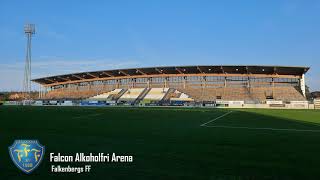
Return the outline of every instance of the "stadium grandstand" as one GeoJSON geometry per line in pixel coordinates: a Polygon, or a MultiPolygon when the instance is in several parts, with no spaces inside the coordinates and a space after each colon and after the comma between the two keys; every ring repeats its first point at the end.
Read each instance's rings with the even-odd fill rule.
{"type": "Polygon", "coordinates": [[[183,105],[212,104],[273,104],[275,106],[292,102],[306,103],[306,95],[305,74],[309,69],[309,67],[267,66],[180,66],[119,69],[76,73],[60,75],[35,79],[32,80],[40,85],[39,100],[48,101],[71,101],[75,102],[84,101],[98,103],[104,103],[134,105],[183,105]]]}

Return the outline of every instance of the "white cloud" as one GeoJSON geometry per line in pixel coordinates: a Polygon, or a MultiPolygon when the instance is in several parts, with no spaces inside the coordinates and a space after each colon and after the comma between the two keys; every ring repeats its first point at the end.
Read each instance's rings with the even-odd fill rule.
{"type": "MultiPolygon", "coordinates": [[[[40,58],[32,62],[32,79],[35,78],[43,77],[61,74],[73,73],[78,72],[91,71],[122,68],[136,67],[140,64],[139,61],[134,60],[112,59],[107,59],[85,60],[65,60],[60,58],[48,60],[51,58],[47,57],[45,58],[40,58]]],[[[22,88],[22,86],[24,67],[24,62],[15,62],[17,63],[5,64],[0,64],[0,91],[14,91],[18,90],[19,92],[22,88]]],[[[37,88],[34,84],[32,88],[37,88]]]]}

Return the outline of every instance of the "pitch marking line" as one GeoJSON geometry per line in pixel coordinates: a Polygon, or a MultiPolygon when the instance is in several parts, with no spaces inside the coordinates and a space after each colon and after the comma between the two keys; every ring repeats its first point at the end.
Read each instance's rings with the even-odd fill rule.
{"type": "Polygon", "coordinates": [[[230,111],[218,117],[207,122],[200,125],[201,126],[206,126],[206,124],[213,122],[223,117],[228,115],[229,114],[233,112],[234,111],[230,111]]]}
{"type": "Polygon", "coordinates": [[[281,131],[286,131],[303,132],[320,132],[320,130],[316,130],[298,129],[293,129],[275,128],[256,128],[241,126],[226,126],[220,125],[214,126],[206,125],[210,123],[211,123],[228,115],[232,113],[234,111],[230,111],[220,116],[205,123],[200,125],[200,126],[204,127],[213,128],[223,128],[236,129],[240,129],[257,130],[264,130],[281,131]]]}
{"type": "Polygon", "coordinates": [[[265,130],[280,131],[289,131],[304,132],[320,132],[320,130],[314,130],[298,129],[288,129],[272,128],[258,128],[244,127],[238,126],[240,127],[234,126],[209,126],[205,125],[205,127],[221,128],[225,128],[238,129],[243,129],[258,130],[265,130]]]}
{"type": "Polygon", "coordinates": [[[85,118],[89,117],[93,117],[97,116],[102,115],[102,113],[98,113],[96,114],[92,114],[81,116],[73,117],[73,119],[85,118]]]}

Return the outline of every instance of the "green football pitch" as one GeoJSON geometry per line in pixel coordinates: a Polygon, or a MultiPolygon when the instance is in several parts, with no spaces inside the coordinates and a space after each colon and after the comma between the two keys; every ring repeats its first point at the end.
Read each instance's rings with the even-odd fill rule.
{"type": "Polygon", "coordinates": [[[92,107],[34,107],[12,106],[0,106],[0,179],[142,179],[282,179],[320,179],[320,111],[310,110],[223,109],[187,108],[145,108],[107,107],[96,108],[92,107]],[[91,153],[114,153],[121,155],[133,155],[135,160],[131,163],[92,163],[91,173],[51,173],[51,165],[83,165],[89,163],[55,163],[49,162],[49,152],[72,155],[78,152],[91,153]],[[30,174],[26,175],[14,165],[9,155],[8,148],[17,139],[36,139],[46,147],[46,152],[43,160],[39,167],[30,174]]]}

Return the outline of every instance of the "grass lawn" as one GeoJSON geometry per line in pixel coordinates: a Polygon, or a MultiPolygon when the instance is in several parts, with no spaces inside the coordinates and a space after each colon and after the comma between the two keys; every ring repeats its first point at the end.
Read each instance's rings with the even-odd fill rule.
{"type": "Polygon", "coordinates": [[[128,108],[54,107],[0,106],[0,179],[94,179],[199,179],[320,179],[319,165],[320,161],[320,111],[312,110],[281,110],[247,109],[161,108],[128,108]],[[134,163],[91,163],[93,172],[80,174],[72,173],[50,173],[51,165],[83,165],[89,163],[49,163],[49,152],[72,155],[78,152],[111,153],[134,155],[134,163]],[[46,147],[46,154],[40,166],[29,175],[25,174],[14,165],[9,156],[8,149],[15,139],[38,139],[40,143],[46,147]],[[200,126],[206,122],[206,126],[200,126]]]}

